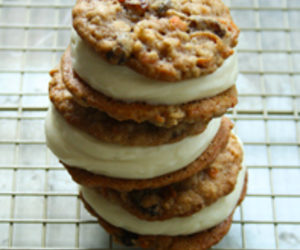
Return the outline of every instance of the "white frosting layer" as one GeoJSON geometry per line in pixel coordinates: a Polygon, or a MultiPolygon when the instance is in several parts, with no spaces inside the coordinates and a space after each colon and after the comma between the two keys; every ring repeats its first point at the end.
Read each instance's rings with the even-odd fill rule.
{"type": "Polygon", "coordinates": [[[204,152],[217,133],[221,122],[221,117],[211,121],[204,132],[198,135],[185,138],[179,142],[157,146],[141,147],[126,146],[102,142],[88,134],[68,124],[55,108],[51,106],[46,119],[46,133],[47,145],[57,157],[67,165],[87,170],[93,173],[112,177],[136,179],[145,179],[157,177],[180,169],[191,163],[204,152]]]}
{"type": "Polygon", "coordinates": [[[106,95],[113,98],[130,102],[141,101],[152,104],[180,104],[208,97],[214,96],[224,91],[234,85],[236,81],[238,70],[238,66],[236,53],[225,61],[223,65],[218,70],[211,74],[197,78],[169,83],[151,79],[139,74],[125,66],[112,65],[106,62],[81,39],[74,29],[72,33],[71,43],[72,65],[74,69],[81,78],[93,88],[106,95]]]}
{"type": "Polygon", "coordinates": [[[98,214],[105,220],[116,227],[120,227],[129,231],[143,235],[169,235],[173,236],[180,235],[186,235],[191,234],[205,230],[217,225],[222,222],[231,214],[239,199],[243,188],[246,169],[244,165],[238,176],[237,183],[234,190],[230,194],[219,199],[211,205],[188,217],[178,217],[162,221],[148,221],[140,219],[128,212],[120,206],[110,202],[103,197],[98,193],[92,189],[81,187],[82,194],[84,198],[97,214],[98,214]]]}

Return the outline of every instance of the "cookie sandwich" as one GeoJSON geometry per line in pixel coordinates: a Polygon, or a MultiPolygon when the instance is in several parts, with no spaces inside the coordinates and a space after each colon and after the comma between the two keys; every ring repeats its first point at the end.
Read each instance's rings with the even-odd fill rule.
{"type": "Polygon", "coordinates": [[[243,163],[243,151],[241,142],[232,131],[233,124],[224,114],[238,102],[235,84],[238,72],[235,48],[239,32],[230,15],[228,8],[219,0],[78,0],[73,10],[73,25],[70,45],[63,55],[59,66],[50,72],[49,96],[51,103],[46,120],[46,137],[48,146],[66,168],[75,182],[81,185],[80,195],[88,211],[96,217],[101,225],[119,242],[126,245],[158,249],[206,249],[220,241],[230,228],[233,213],[246,194],[247,172],[243,163]]]}

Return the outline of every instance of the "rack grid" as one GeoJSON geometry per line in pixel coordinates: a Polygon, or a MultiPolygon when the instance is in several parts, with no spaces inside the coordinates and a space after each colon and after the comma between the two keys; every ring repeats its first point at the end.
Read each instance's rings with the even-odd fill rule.
{"type": "MultiPolygon", "coordinates": [[[[20,250],[41,249],[125,249],[113,243],[111,239],[90,215],[84,209],[78,197],[77,187],[53,155],[46,147],[43,127],[44,119],[49,103],[47,95],[48,71],[57,64],[61,55],[69,42],[72,0],[0,0],[0,205],[0,250],[16,249],[20,250]]],[[[236,22],[241,29],[241,34],[239,46],[240,75],[237,82],[240,96],[240,104],[228,114],[235,122],[235,132],[244,140],[245,150],[245,163],[249,169],[249,185],[248,194],[242,206],[235,212],[233,225],[227,237],[213,249],[234,249],[300,249],[300,123],[299,119],[300,95],[300,0],[230,0],[225,2],[230,6],[236,22]]]]}

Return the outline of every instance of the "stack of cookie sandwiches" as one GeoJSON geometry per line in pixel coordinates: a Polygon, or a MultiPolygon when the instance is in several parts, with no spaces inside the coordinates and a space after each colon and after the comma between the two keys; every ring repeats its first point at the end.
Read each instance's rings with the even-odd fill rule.
{"type": "Polygon", "coordinates": [[[235,83],[238,71],[235,48],[239,32],[230,15],[228,8],[219,0],[78,0],[73,10],[73,25],[71,43],[62,57],[59,67],[51,71],[52,78],[49,88],[49,93],[52,103],[46,119],[46,134],[48,146],[66,168],[75,182],[81,184],[81,197],[88,211],[96,217],[101,225],[119,242],[126,245],[159,250],[184,250],[206,249],[215,244],[226,234],[230,227],[233,213],[246,194],[247,172],[243,164],[243,149],[240,141],[231,130],[233,126],[230,120],[222,115],[237,104],[237,94],[235,83]]]}

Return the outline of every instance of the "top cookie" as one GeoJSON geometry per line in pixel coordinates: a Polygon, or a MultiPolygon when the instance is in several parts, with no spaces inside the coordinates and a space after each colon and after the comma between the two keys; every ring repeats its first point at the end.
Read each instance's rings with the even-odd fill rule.
{"type": "Polygon", "coordinates": [[[197,77],[214,72],[222,64],[225,59],[231,55],[236,44],[239,32],[231,17],[228,9],[221,0],[78,0],[73,10],[73,26],[81,37],[88,43],[108,62],[114,64],[124,64],[136,71],[151,78],[168,81],[177,81],[197,77]]]}

